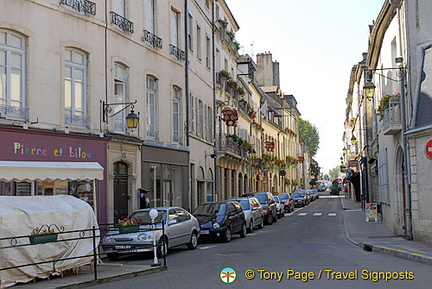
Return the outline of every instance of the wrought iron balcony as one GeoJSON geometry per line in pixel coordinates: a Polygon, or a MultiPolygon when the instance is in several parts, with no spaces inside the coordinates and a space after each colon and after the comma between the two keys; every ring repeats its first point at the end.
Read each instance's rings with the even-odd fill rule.
{"type": "Polygon", "coordinates": [[[178,60],[185,60],[185,52],[180,49],[177,47],[171,44],[170,45],[170,54],[174,55],[178,60]]]}
{"type": "Polygon", "coordinates": [[[241,151],[237,143],[234,142],[233,139],[226,134],[219,134],[216,139],[216,143],[217,149],[219,153],[223,153],[239,158],[241,158],[241,151]]]}
{"type": "Polygon", "coordinates": [[[134,31],[134,26],[133,22],[132,22],[120,15],[112,11],[111,12],[111,17],[112,23],[119,27],[123,32],[127,33],[133,33],[134,31]]]}
{"type": "Polygon", "coordinates": [[[383,131],[384,135],[394,135],[401,131],[402,127],[401,122],[400,99],[398,98],[393,98],[389,100],[389,106],[383,113],[383,131]]]}
{"type": "Polygon", "coordinates": [[[86,14],[96,15],[96,3],[86,0],[60,0],[60,4],[62,4],[69,7],[78,12],[86,14]]]}
{"type": "Polygon", "coordinates": [[[144,30],[144,35],[142,38],[142,40],[147,42],[151,45],[156,48],[158,48],[162,49],[162,39],[157,36],[154,34],[146,30],[144,30]]]}

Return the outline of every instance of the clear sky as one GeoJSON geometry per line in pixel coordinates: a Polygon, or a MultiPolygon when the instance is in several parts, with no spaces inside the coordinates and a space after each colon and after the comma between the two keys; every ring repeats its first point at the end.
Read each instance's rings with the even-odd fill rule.
{"type": "Polygon", "coordinates": [[[286,94],[292,94],[296,97],[302,118],[308,120],[318,128],[320,136],[320,148],[315,158],[326,173],[331,169],[339,165],[343,147],[342,138],[344,129],[345,111],[350,72],[353,66],[362,60],[362,53],[367,51],[368,27],[377,17],[385,0],[251,0],[250,0],[226,0],[229,7],[240,27],[236,37],[242,47],[239,52],[255,55],[267,51],[271,52],[274,60],[280,62],[280,79],[282,91],[286,94]]]}

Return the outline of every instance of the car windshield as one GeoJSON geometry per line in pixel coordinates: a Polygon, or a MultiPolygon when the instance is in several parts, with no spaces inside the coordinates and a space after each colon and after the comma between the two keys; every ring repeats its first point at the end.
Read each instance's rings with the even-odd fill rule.
{"type": "Polygon", "coordinates": [[[279,199],[283,201],[284,200],[288,200],[288,194],[284,193],[278,195],[279,199]]]}
{"type": "Polygon", "coordinates": [[[194,211],[193,214],[197,216],[211,216],[216,215],[221,216],[225,215],[226,211],[226,204],[224,203],[207,203],[199,205],[194,211]]]}
{"type": "MultiPolygon", "coordinates": [[[[137,211],[131,214],[132,215],[128,218],[130,219],[135,218],[139,224],[143,224],[143,225],[147,224],[151,224],[151,219],[149,214],[150,210],[145,210],[147,211],[137,211]]],[[[155,223],[158,223],[162,221],[165,214],[166,214],[166,210],[158,210],[158,215],[155,219],[155,223]]]]}
{"type": "Polygon", "coordinates": [[[254,196],[258,199],[261,204],[267,204],[268,202],[267,195],[265,194],[255,194],[254,196]]]}
{"type": "Polygon", "coordinates": [[[302,194],[299,192],[294,192],[294,194],[293,192],[291,196],[294,198],[298,197],[302,197],[302,194]]]}
{"type": "Polygon", "coordinates": [[[244,210],[250,210],[250,204],[249,200],[241,200],[239,201],[241,206],[243,209],[244,210]]]}

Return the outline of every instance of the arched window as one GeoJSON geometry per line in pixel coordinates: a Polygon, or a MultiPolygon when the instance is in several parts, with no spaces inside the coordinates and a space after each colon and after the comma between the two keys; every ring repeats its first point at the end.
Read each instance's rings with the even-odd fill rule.
{"type": "Polygon", "coordinates": [[[146,131],[147,137],[153,138],[157,138],[158,124],[157,119],[158,121],[158,82],[156,78],[152,76],[148,75],[146,79],[146,92],[147,114],[146,131]]]}
{"type": "Polygon", "coordinates": [[[181,101],[182,91],[179,87],[175,86],[173,88],[173,100],[172,104],[173,118],[173,142],[176,143],[183,143],[181,142],[182,130],[182,111],[181,106],[182,108],[181,101]]]}
{"type": "Polygon", "coordinates": [[[27,118],[25,92],[25,56],[26,42],[24,37],[16,32],[0,29],[0,116],[4,117],[11,116],[21,118],[27,118]]]}
{"type": "Polygon", "coordinates": [[[87,93],[86,89],[87,81],[87,55],[82,51],[72,48],[66,48],[65,63],[65,77],[64,81],[65,97],[65,125],[84,126],[88,127],[89,123],[87,117],[87,93]]]}

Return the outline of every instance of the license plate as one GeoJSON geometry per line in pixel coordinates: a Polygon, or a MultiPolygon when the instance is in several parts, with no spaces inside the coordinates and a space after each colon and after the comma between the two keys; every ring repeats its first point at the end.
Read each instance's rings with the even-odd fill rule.
{"type": "Polygon", "coordinates": [[[201,230],[201,234],[206,235],[210,234],[209,233],[209,230],[201,230]]]}
{"type": "Polygon", "coordinates": [[[129,245],[119,245],[115,246],[115,249],[129,249],[132,247],[129,245]]]}

